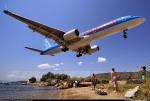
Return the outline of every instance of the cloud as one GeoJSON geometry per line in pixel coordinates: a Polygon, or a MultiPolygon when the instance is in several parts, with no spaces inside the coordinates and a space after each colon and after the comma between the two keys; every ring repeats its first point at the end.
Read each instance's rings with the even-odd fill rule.
{"type": "Polygon", "coordinates": [[[61,62],[62,63],[52,64],[45,63],[43,64],[39,64],[37,67],[41,69],[55,69],[53,68],[58,67],[65,64],[61,62]]]}
{"type": "Polygon", "coordinates": [[[58,71],[61,69],[59,68],[55,68],[52,70],[58,71]]]}
{"type": "Polygon", "coordinates": [[[41,69],[45,69],[54,68],[54,66],[47,63],[43,63],[45,64],[39,64],[37,67],[41,69]]]}
{"type": "Polygon", "coordinates": [[[2,77],[2,81],[4,78],[4,80],[9,81],[14,81],[23,80],[27,80],[33,76],[34,76],[39,80],[43,74],[45,72],[39,71],[41,72],[37,71],[20,71],[17,70],[13,71],[9,71],[2,75],[4,76],[0,77],[0,80],[2,77]]]}
{"type": "Polygon", "coordinates": [[[77,65],[82,65],[84,63],[81,61],[77,63],[79,64],[77,65]]]}
{"type": "Polygon", "coordinates": [[[98,57],[98,62],[102,63],[106,62],[106,58],[102,57],[98,57]]]}
{"type": "Polygon", "coordinates": [[[11,78],[15,78],[16,76],[16,74],[8,74],[8,77],[11,78]]]}
{"type": "Polygon", "coordinates": [[[64,65],[63,61],[62,63],[61,61],[60,65],[64,65]]]}

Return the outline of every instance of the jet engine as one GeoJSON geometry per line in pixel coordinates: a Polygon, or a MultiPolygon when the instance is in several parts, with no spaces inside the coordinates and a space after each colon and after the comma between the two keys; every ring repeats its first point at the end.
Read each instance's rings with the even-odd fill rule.
{"type": "Polygon", "coordinates": [[[74,30],[71,30],[67,32],[63,35],[63,38],[67,41],[77,38],[79,35],[79,31],[76,29],[72,29],[74,30]]]}
{"type": "Polygon", "coordinates": [[[97,45],[93,45],[93,47],[92,45],[88,51],[89,53],[93,53],[100,50],[99,46],[97,45]]]}

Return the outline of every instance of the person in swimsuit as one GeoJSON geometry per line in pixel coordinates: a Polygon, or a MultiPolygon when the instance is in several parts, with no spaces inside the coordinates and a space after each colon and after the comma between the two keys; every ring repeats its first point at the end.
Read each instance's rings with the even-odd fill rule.
{"type": "Polygon", "coordinates": [[[93,73],[91,78],[93,89],[95,90],[96,85],[97,83],[97,79],[95,74],[93,73]]]}
{"type": "Polygon", "coordinates": [[[142,66],[140,70],[141,74],[141,78],[145,84],[146,81],[146,75],[147,71],[146,70],[146,66],[142,66]]]}
{"type": "Polygon", "coordinates": [[[112,68],[111,75],[111,80],[114,84],[114,86],[117,93],[119,90],[117,79],[117,73],[115,72],[115,68],[112,68]]]}

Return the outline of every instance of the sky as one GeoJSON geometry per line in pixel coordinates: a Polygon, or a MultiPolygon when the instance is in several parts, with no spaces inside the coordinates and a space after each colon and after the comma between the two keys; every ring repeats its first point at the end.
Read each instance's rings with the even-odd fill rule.
{"type": "MultiPolygon", "coordinates": [[[[150,12],[149,14],[150,5],[149,7],[150,1],[148,0],[43,0],[7,0],[0,0],[0,50],[0,80],[14,81],[15,80],[25,80],[33,76],[40,78],[44,74],[48,72],[59,73],[65,73],[72,76],[82,76],[84,77],[92,74],[93,73],[97,73],[110,72],[113,67],[118,71],[122,72],[131,71],[137,71],[139,66],[144,65],[150,65],[150,44],[150,12]],[[75,57],[76,53],[70,52],[60,53],[53,57],[49,56],[42,56],[35,52],[33,52],[24,48],[26,46],[34,47],[35,48],[44,49],[44,45],[45,37],[29,29],[28,29],[27,25],[11,17],[4,14],[3,11],[5,9],[9,10],[14,13],[35,21],[39,22],[48,26],[65,31],[65,32],[75,28],[81,33],[92,28],[108,22],[117,18],[128,15],[133,15],[142,16],[146,19],[145,23],[139,26],[128,31],[128,39],[123,39],[123,33],[119,33],[101,40],[92,41],[92,45],[98,45],[101,50],[91,55],[86,55],[79,58],[75,57]]],[[[52,45],[55,41],[49,40],[52,45]]]]}

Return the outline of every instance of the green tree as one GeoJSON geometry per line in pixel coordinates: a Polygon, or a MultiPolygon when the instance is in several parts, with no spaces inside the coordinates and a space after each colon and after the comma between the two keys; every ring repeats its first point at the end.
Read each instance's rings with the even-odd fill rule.
{"type": "Polygon", "coordinates": [[[42,79],[41,77],[40,81],[44,81],[44,83],[47,79],[51,79],[54,78],[54,74],[50,72],[49,72],[46,74],[42,75],[42,79]]]}
{"type": "Polygon", "coordinates": [[[36,82],[36,78],[35,77],[31,77],[29,80],[30,83],[35,83],[36,82]]]}
{"type": "Polygon", "coordinates": [[[49,79],[51,80],[52,79],[64,80],[68,80],[66,79],[70,78],[70,76],[66,74],[54,74],[50,72],[49,72],[46,74],[42,75],[42,78],[40,80],[45,82],[46,81],[49,79]]]}
{"type": "Polygon", "coordinates": [[[66,80],[71,77],[67,76],[69,75],[64,74],[60,74],[60,80],[66,80]]]}

